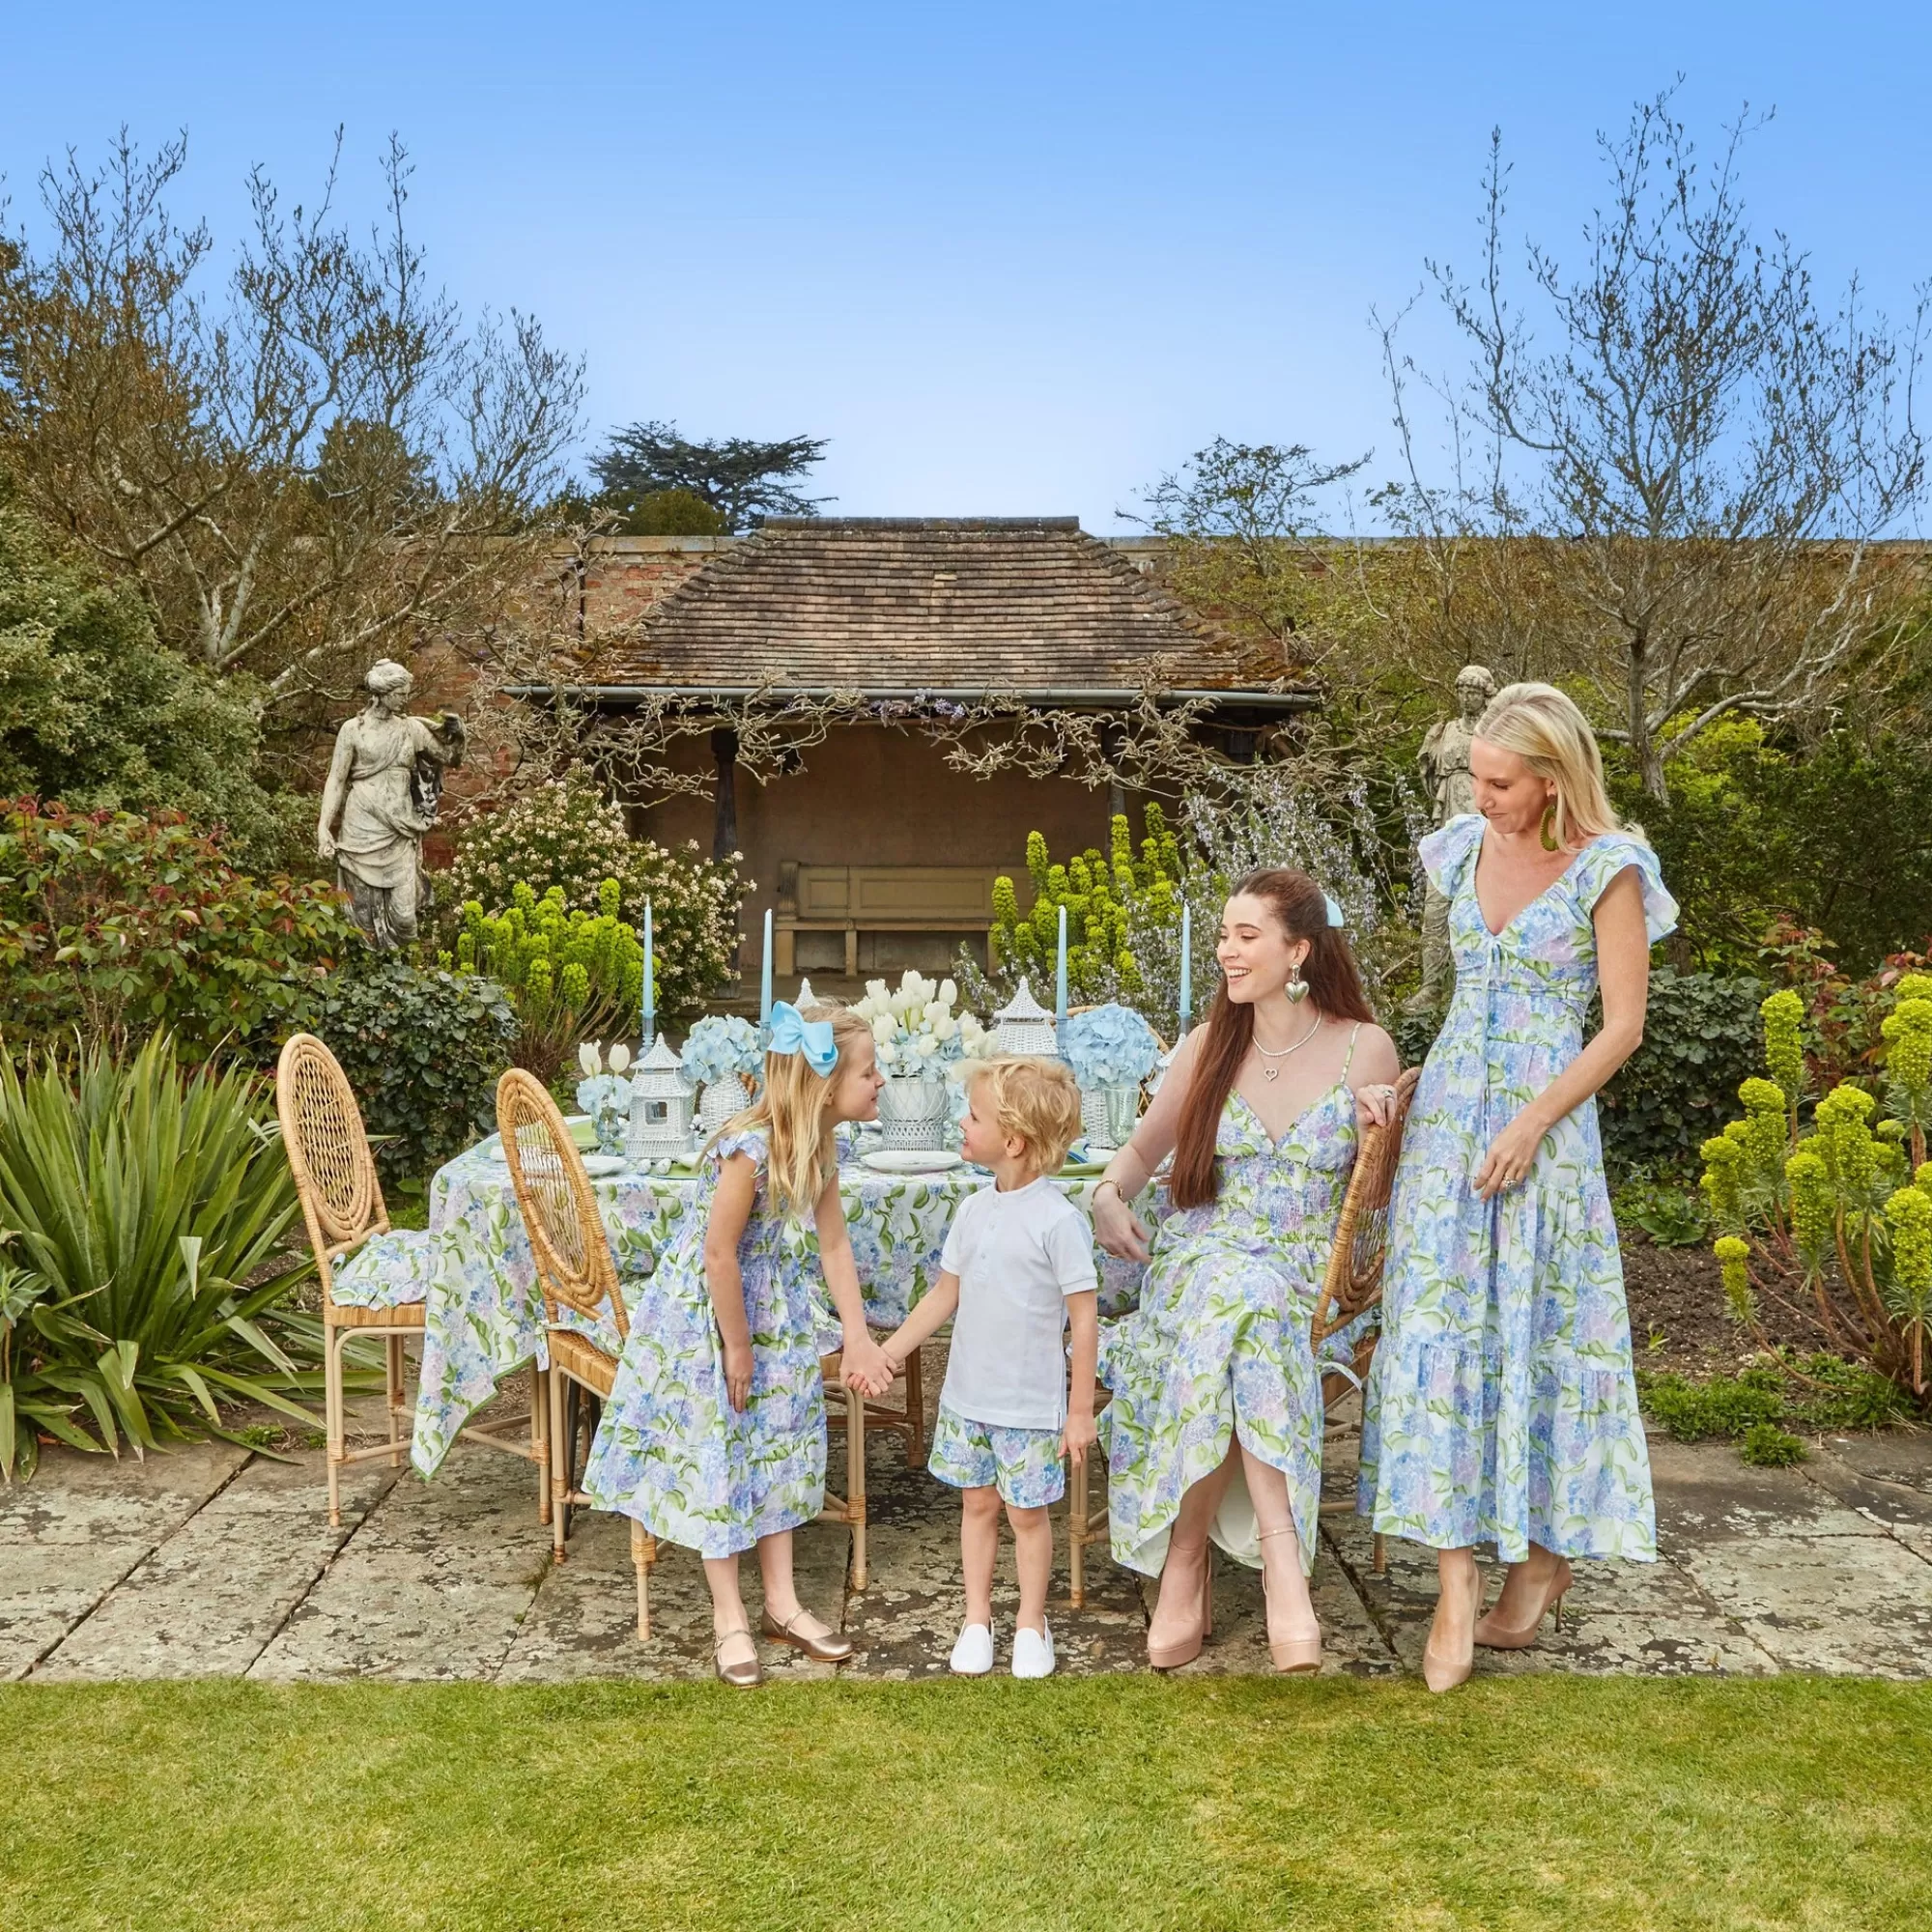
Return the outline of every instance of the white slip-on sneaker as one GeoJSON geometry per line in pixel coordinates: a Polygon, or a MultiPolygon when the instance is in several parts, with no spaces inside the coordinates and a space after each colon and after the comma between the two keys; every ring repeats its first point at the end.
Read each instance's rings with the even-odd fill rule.
{"type": "Polygon", "coordinates": [[[1015,1631],[1012,1653],[1011,1671],[1015,1679],[1036,1679],[1054,1674],[1056,1661],[1050,1626],[1037,1633],[1028,1627],[1018,1627],[1015,1631]]]}
{"type": "Polygon", "coordinates": [[[994,1641],[990,1625],[969,1623],[962,1628],[951,1654],[950,1666],[952,1673],[969,1676],[987,1675],[992,1669],[994,1662],[994,1641]]]}

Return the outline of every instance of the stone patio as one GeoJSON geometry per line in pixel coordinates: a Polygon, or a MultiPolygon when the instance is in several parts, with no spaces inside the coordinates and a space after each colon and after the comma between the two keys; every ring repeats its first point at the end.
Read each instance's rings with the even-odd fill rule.
{"type": "MultiPolygon", "coordinates": [[[[653,1577],[654,1641],[637,1643],[626,1525],[603,1515],[580,1514],[566,1565],[553,1565],[530,1465],[464,1443],[431,1484],[379,1463],[350,1471],[341,1528],[327,1527],[322,1457],[310,1450],[289,1462],[212,1443],[137,1463],[49,1450],[34,1482],[0,1492],[0,1679],[55,1681],[227,1675],[270,1680],[486,1680],[508,1683],[708,1676],[710,1634],[701,1572],[689,1552],[668,1549],[653,1577]]],[[[1478,1653],[1478,1670],[1756,1675],[1801,1670],[1901,1676],[1932,1675],[1932,1436],[1901,1433],[1822,1441],[1797,1468],[1750,1469],[1726,1446],[1652,1443],[1662,1557],[1656,1566],[1580,1565],[1564,1628],[1525,1654],[1478,1653]]],[[[835,1604],[863,1649],[846,1676],[901,1680],[941,1674],[959,1613],[955,1501],[886,1437],[870,1444],[870,1582],[862,1594],[847,1590],[849,1532],[821,1522],[799,1535],[800,1594],[822,1614],[835,1604]]],[[[1435,1587],[1431,1553],[1393,1544],[1386,1576],[1373,1574],[1371,1539],[1355,1517],[1325,1517],[1315,1583],[1328,1670],[1387,1677],[1417,1670],[1435,1587]]],[[[1134,1577],[1096,1556],[1084,1610],[1066,1606],[1063,1536],[1052,1615],[1063,1671],[1083,1674],[1142,1668],[1144,1617],[1134,1577]]],[[[1225,1565],[1217,1575],[1215,1634],[1190,1673],[1256,1672],[1267,1669],[1259,1576],[1225,1565]]],[[[1333,1494],[1351,1492],[1352,1443],[1330,1450],[1333,1494]]],[[[783,1651],[766,1651],[774,1675],[829,1675],[783,1651]]],[[[998,1605],[1003,1663],[1013,1605],[1009,1552],[998,1605]]]]}

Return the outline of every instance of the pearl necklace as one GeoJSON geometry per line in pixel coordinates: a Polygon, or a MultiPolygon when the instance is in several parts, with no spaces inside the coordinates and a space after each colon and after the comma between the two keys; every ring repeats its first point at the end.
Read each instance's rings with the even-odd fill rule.
{"type": "Polygon", "coordinates": [[[1254,1051],[1264,1059],[1262,1070],[1264,1079],[1271,1083],[1278,1078],[1279,1068],[1267,1062],[1283,1059],[1299,1050],[1322,1029],[1323,1021],[1319,1015],[1306,1034],[1289,1046],[1281,1049],[1268,1049],[1262,1046],[1257,1038],[1251,1041],[1254,1051]]]}

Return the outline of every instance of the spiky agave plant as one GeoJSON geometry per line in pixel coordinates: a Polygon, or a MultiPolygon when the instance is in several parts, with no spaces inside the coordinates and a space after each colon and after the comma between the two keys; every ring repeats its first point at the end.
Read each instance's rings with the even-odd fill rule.
{"type": "Polygon", "coordinates": [[[83,1449],[119,1451],[124,1438],[137,1453],[200,1430],[224,1435],[220,1401],[256,1401],[308,1422],[316,1419],[291,1398],[316,1388],[319,1323],[285,1307],[288,1292],[309,1264],[285,1256],[281,1241],[297,1211],[297,1197],[261,1080],[241,1069],[184,1071],[167,1038],[156,1036],[129,1060],[117,1060],[102,1043],[19,1071],[0,1054],[0,1222],[7,1230],[4,1333],[0,1333],[0,1474],[32,1473],[42,1432],[83,1449]]]}

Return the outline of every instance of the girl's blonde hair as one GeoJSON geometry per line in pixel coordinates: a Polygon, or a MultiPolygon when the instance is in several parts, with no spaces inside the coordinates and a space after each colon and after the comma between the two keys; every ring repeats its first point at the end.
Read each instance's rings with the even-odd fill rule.
{"type": "Polygon", "coordinates": [[[1606,796],[1601,754],[1593,731],[1577,705],[1560,690],[1544,683],[1524,682],[1508,685],[1492,699],[1474,727],[1473,737],[1520,756],[1533,773],[1554,784],[1552,835],[1557,847],[1567,847],[1618,829],[1620,822],[1606,796]]]}
{"type": "Polygon", "coordinates": [[[829,1075],[815,1072],[803,1053],[766,1054],[763,1092],[752,1106],[725,1124],[720,1135],[753,1129],[765,1134],[768,1149],[767,1188],[774,1208],[794,1219],[808,1216],[837,1171],[836,1124],[831,1118],[832,1091],[849,1052],[860,1041],[873,1038],[868,1023],[846,1007],[818,1003],[801,1013],[808,1023],[826,1021],[832,1025],[839,1058],[829,1075]]]}

